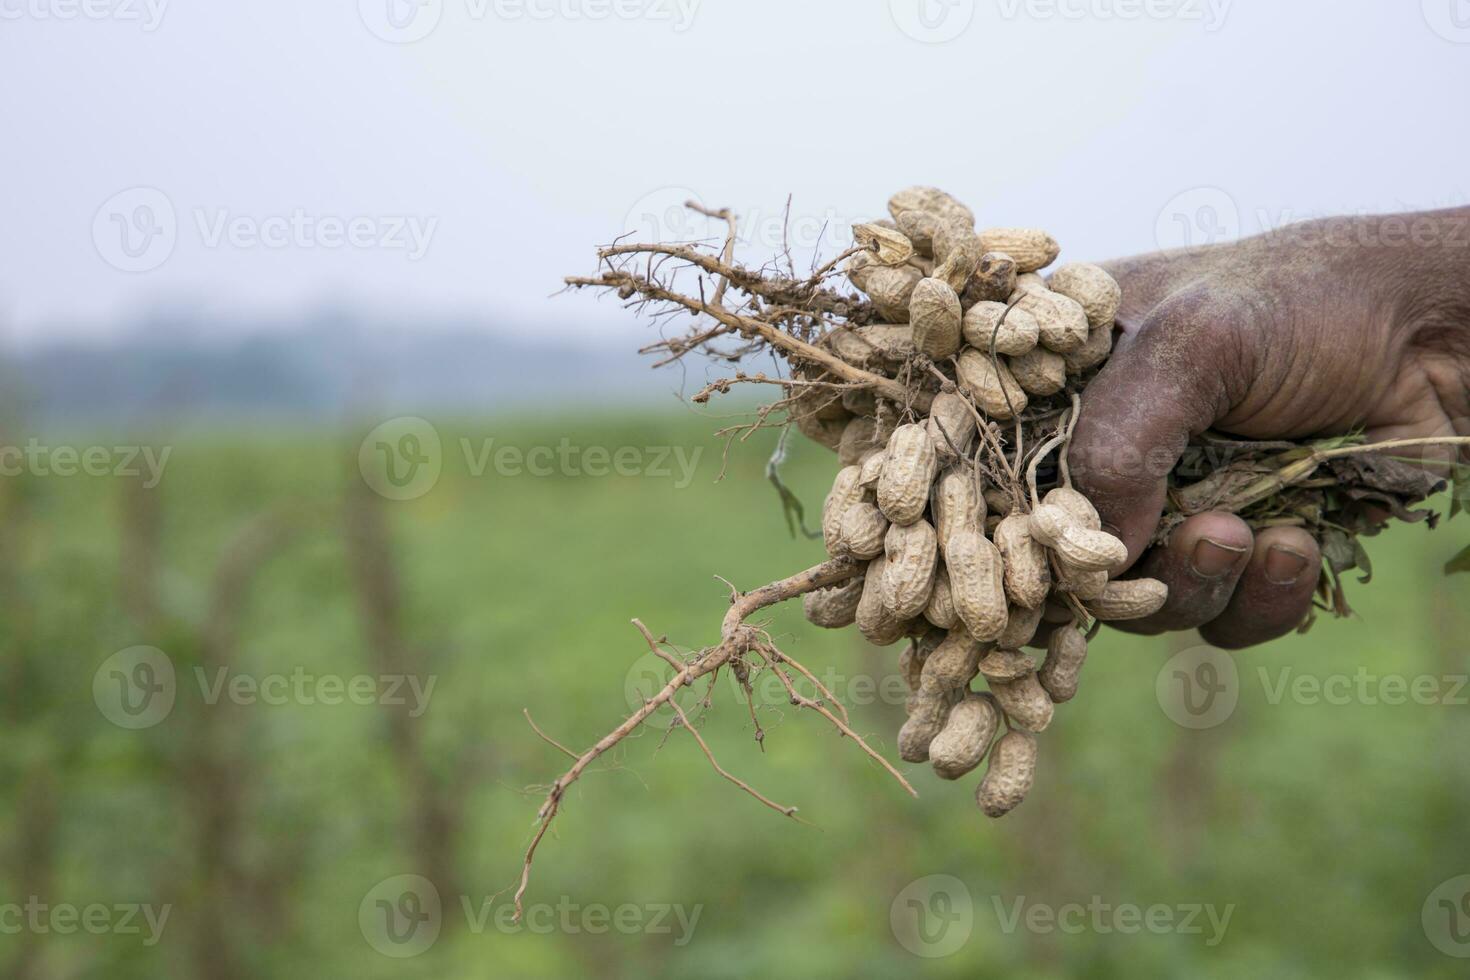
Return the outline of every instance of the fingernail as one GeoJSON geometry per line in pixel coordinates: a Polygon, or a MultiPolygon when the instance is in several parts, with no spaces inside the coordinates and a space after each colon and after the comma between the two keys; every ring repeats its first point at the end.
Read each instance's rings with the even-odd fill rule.
{"type": "Polygon", "coordinates": [[[1265,575],[1270,582],[1279,585],[1290,585],[1296,582],[1308,564],[1307,556],[1283,546],[1276,545],[1269,548],[1265,564],[1265,575]]]}
{"type": "Polygon", "coordinates": [[[1194,550],[1191,563],[1193,570],[1203,578],[1218,578],[1233,570],[1247,549],[1243,547],[1232,547],[1208,538],[1202,538],[1197,544],[1194,550]]]}

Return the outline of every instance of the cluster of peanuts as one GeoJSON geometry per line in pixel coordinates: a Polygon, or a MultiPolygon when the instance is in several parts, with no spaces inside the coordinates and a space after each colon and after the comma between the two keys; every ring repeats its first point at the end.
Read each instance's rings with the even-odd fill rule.
{"type": "Polygon", "coordinates": [[[865,572],[849,582],[805,596],[805,616],[819,627],[840,628],[855,624],[868,641],[884,647],[909,639],[899,664],[911,692],[897,746],[905,762],[930,762],[938,777],[958,780],[990,759],[976,795],[984,814],[999,818],[1020,804],[1034,781],[1038,734],[1049,727],[1055,706],[1075,697],[1091,623],[1146,617],[1163,606],[1167,587],[1153,579],[1112,579],[1128,558],[1123,542],[1102,530],[1098,513],[1084,495],[1062,484],[1031,500],[987,483],[975,456],[986,451],[980,425],[1019,418],[1031,401],[1060,396],[1070,376],[1081,376],[1107,359],[1120,293],[1116,282],[1100,267],[1076,263],[1039,276],[1060,252],[1051,235],[1028,229],[975,230],[972,212],[935,188],[910,188],[889,200],[892,219],[856,226],[855,239],[866,247],[848,264],[848,275],[888,322],[834,329],[823,340],[843,359],[893,377],[913,377],[911,360],[922,354],[953,381],[933,396],[926,417],[860,390],[809,389],[792,415],[801,431],[838,452],[842,465],[822,510],[822,534],[828,554],[866,560],[865,572]],[[1039,665],[1022,648],[1044,642],[1046,656],[1039,665]],[[971,688],[983,676],[986,691],[971,688]]]}

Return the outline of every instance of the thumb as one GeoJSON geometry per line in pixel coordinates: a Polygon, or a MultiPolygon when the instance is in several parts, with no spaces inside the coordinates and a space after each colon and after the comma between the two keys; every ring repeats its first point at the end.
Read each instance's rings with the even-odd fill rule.
{"type": "Polygon", "coordinates": [[[1130,566],[1147,550],[1164,508],[1168,473],[1176,466],[1190,438],[1206,430],[1229,410],[1236,381],[1252,376],[1242,335],[1242,304],[1232,302],[1199,284],[1174,293],[1149,312],[1135,330],[1125,324],[1110,359],[1083,392],[1080,415],[1067,456],[1075,486],[1095,504],[1106,528],[1127,544],[1130,566]]]}

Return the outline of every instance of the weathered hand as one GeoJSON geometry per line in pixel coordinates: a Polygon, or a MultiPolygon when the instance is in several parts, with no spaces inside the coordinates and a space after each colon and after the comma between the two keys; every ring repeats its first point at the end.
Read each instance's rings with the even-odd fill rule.
{"type": "Polygon", "coordinates": [[[1230,245],[1144,256],[1107,264],[1124,290],[1115,353],[1087,390],[1069,457],[1078,487],[1095,501],[1104,520],[1127,544],[1133,573],[1160,578],[1171,590],[1161,612],[1123,627],[1146,634],[1198,627],[1206,641],[1231,649],[1263,642],[1292,630],[1308,613],[1320,566],[1320,551],[1311,536],[1296,527],[1271,528],[1255,535],[1238,516],[1218,512],[1196,515],[1176,529],[1165,547],[1147,548],[1164,506],[1165,478],[1191,437],[1209,428],[1253,439],[1300,438],[1364,430],[1370,440],[1470,434],[1470,208],[1421,214],[1321,220],[1230,245]]]}

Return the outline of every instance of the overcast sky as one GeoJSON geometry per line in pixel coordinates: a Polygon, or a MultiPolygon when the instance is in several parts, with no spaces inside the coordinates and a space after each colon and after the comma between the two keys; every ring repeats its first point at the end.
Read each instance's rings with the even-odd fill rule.
{"type": "Polygon", "coordinates": [[[788,193],[795,246],[840,247],[849,222],[881,212],[889,192],[908,183],[937,183],[970,202],[984,224],[1039,224],[1054,232],[1071,258],[1094,258],[1251,232],[1315,214],[1464,204],[1470,184],[1470,1],[1434,0],[1346,4],[1324,0],[483,0],[0,0],[0,333],[17,340],[61,333],[106,333],[157,305],[189,304],[238,319],[333,306],[399,314],[468,314],[504,329],[560,336],[620,317],[615,304],[577,297],[548,300],[563,274],[593,269],[592,248],[631,226],[672,236],[703,233],[669,209],[688,196],[742,210],[752,255],[774,249],[788,193]]]}

